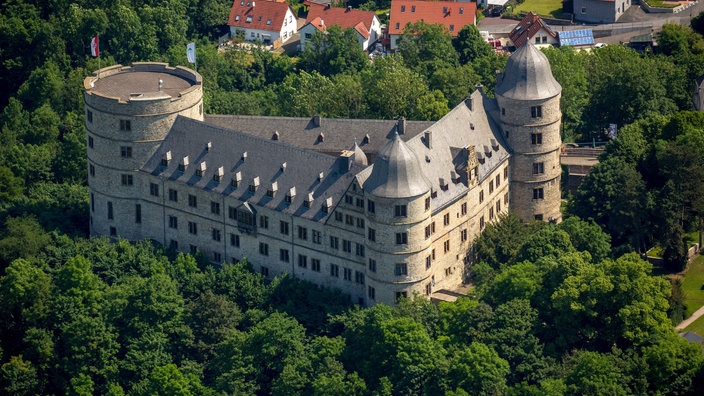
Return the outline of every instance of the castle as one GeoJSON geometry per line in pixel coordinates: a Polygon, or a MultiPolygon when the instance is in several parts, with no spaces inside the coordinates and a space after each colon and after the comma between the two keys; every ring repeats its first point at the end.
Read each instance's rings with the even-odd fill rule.
{"type": "Polygon", "coordinates": [[[346,292],[353,302],[368,306],[378,303],[394,304],[399,297],[418,293],[433,296],[459,289],[462,283],[472,240],[487,224],[509,209],[525,220],[560,221],[560,86],[553,77],[546,57],[530,43],[512,54],[495,89],[495,99],[488,98],[480,87],[437,122],[361,120],[203,115],[202,77],[193,70],[154,62],[104,68],[84,80],[90,198],[90,234],[138,240],[149,239],[181,251],[202,253],[217,263],[245,258],[268,278],[285,273],[346,292]]]}

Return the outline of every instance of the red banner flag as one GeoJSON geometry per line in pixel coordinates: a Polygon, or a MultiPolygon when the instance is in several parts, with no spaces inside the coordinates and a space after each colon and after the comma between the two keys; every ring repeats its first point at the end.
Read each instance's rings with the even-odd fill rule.
{"type": "Polygon", "coordinates": [[[98,35],[96,35],[91,41],[91,55],[94,57],[98,57],[99,55],[99,42],[98,35]]]}

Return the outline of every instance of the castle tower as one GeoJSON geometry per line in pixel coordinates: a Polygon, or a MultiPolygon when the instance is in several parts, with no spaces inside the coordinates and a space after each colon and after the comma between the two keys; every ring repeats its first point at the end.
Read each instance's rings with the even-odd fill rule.
{"type": "Polygon", "coordinates": [[[497,84],[495,91],[500,113],[500,120],[504,135],[513,151],[510,162],[511,176],[511,207],[523,220],[561,221],[560,205],[561,201],[560,183],[561,175],[560,157],[561,139],[560,131],[561,117],[560,105],[561,87],[552,74],[549,62],[543,53],[528,41],[509,58],[501,80],[497,84]]]}
{"type": "Polygon", "coordinates": [[[376,290],[375,302],[392,304],[401,296],[411,296],[413,291],[424,293],[423,287],[430,282],[431,268],[426,265],[426,258],[430,254],[431,242],[424,235],[425,227],[431,223],[430,196],[430,184],[423,175],[416,156],[397,134],[383,148],[376,156],[371,173],[363,185],[367,208],[368,233],[366,241],[366,246],[370,263],[367,273],[368,288],[376,290]]]}
{"type": "Polygon", "coordinates": [[[192,70],[181,67],[171,67],[163,63],[135,63],[130,66],[119,65],[103,68],[84,80],[84,98],[86,118],[91,216],[91,234],[120,236],[134,240],[141,239],[142,207],[140,197],[150,194],[163,197],[164,192],[150,184],[144,185],[138,173],[141,166],[153,154],[168,132],[178,114],[203,121],[202,86],[201,76],[192,70]]]}

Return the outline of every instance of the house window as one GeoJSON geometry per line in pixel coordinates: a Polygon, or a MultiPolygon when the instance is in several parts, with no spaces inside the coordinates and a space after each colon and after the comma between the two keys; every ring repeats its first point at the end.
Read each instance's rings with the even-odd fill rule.
{"type": "Polygon", "coordinates": [[[492,206],[489,210],[489,220],[492,221],[494,217],[494,209],[492,206]]]}
{"type": "Polygon", "coordinates": [[[92,177],[96,176],[95,175],[95,168],[93,164],[89,164],[89,175],[92,177]]]}
{"type": "Polygon", "coordinates": [[[280,261],[285,262],[289,262],[289,250],[285,249],[280,249],[280,261]]]}
{"type": "Polygon", "coordinates": [[[402,233],[397,233],[395,234],[396,238],[396,243],[397,245],[406,244],[408,243],[407,233],[405,232],[400,232],[402,233]]]}
{"type": "Polygon", "coordinates": [[[465,202],[466,203],[462,203],[461,208],[461,215],[463,215],[463,216],[467,214],[467,203],[465,202]]]}
{"type": "Polygon", "coordinates": [[[503,176],[505,182],[508,178],[508,167],[504,167],[503,172],[503,176]]]}
{"type": "Polygon", "coordinates": [[[269,254],[269,247],[267,243],[261,242],[259,244],[259,253],[264,256],[268,256],[269,254]]]}
{"type": "Polygon", "coordinates": [[[264,229],[268,229],[269,222],[268,221],[268,216],[260,215],[259,220],[259,226],[264,229]]]}
{"type": "Polygon", "coordinates": [[[364,285],[365,283],[365,277],[364,273],[359,271],[355,271],[355,282],[359,284],[364,285]]]}
{"type": "Polygon", "coordinates": [[[189,245],[189,251],[191,255],[196,255],[198,252],[198,247],[195,245],[191,245],[193,244],[189,245]]]}
{"type": "Polygon", "coordinates": [[[211,202],[211,213],[217,215],[221,214],[220,213],[220,203],[212,201],[211,202]]]}
{"type": "Polygon", "coordinates": [[[90,198],[91,212],[94,212],[95,210],[95,200],[94,195],[92,192],[90,195],[90,198]]]}
{"type": "Polygon", "coordinates": [[[542,39],[538,36],[535,37],[535,42],[536,44],[540,44],[541,40],[542,39]]]}
{"type": "Polygon", "coordinates": [[[141,224],[142,217],[141,212],[141,204],[136,204],[135,207],[135,223],[140,224],[141,224]]]}
{"type": "Polygon", "coordinates": [[[543,188],[536,188],[534,189],[533,190],[533,199],[543,199],[544,197],[544,192],[543,188]]]}
{"type": "Polygon", "coordinates": [[[535,215],[534,216],[535,220],[538,221],[542,221],[543,219],[543,214],[537,214],[535,215]]]}
{"type": "Polygon", "coordinates": [[[356,226],[359,228],[365,228],[365,222],[363,218],[357,218],[356,221],[356,226]]]}
{"type": "Polygon", "coordinates": [[[356,206],[359,208],[364,209],[364,199],[358,198],[356,200],[356,206]]]}
{"type": "Polygon", "coordinates": [[[543,174],[544,172],[544,164],[543,162],[539,162],[537,163],[533,163],[533,174],[543,174]]]}
{"type": "Polygon", "coordinates": [[[315,272],[320,272],[321,265],[320,264],[320,260],[318,259],[313,259],[312,257],[311,262],[311,270],[315,272]]]}
{"type": "Polygon", "coordinates": [[[177,190],[173,189],[169,189],[168,192],[168,196],[170,201],[177,202],[178,200],[178,194],[177,190]]]}
{"type": "Polygon", "coordinates": [[[444,226],[448,226],[450,223],[450,215],[451,214],[447,213],[443,216],[443,222],[444,226]]]}
{"type": "Polygon", "coordinates": [[[365,246],[362,244],[356,243],[355,246],[356,255],[362,257],[366,256],[365,255],[365,246]]]}
{"type": "MultiPolygon", "coordinates": [[[[397,22],[395,27],[397,31],[399,28],[400,30],[400,23],[397,22]]],[[[398,39],[397,42],[398,44],[398,39]]]]}
{"type": "Polygon", "coordinates": [[[126,174],[122,174],[121,177],[122,186],[123,185],[132,186],[133,184],[133,175],[126,174]]]}
{"type": "Polygon", "coordinates": [[[269,275],[269,268],[265,266],[261,266],[260,271],[263,276],[268,277],[269,275]]]}
{"type": "Polygon", "coordinates": [[[317,230],[312,230],[312,242],[315,244],[321,244],[321,238],[322,240],[321,233],[321,232],[317,230]]]}
{"type": "Polygon", "coordinates": [[[432,258],[430,255],[426,257],[426,270],[431,268],[432,264],[432,258]]]}
{"type": "Polygon", "coordinates": [[[213,261],[219,263],[223,262],[222,261],[222,257],[221,253],[217,252],[213,252],[213,261]]]}
{"type": "Polygon", "coordinates": [[[240,245],[240,236],[236,234],[230,234],[230,245],[234,247],[239,247],[240,245]]]}
{"type": "Polygon", "coordinates": [[[297,227],[298,233],[298,238],[302,240],[307,240],[307,228],[300,226],[297,227]]]}
{"type": "Polygon", "coordinates": [[[150,195],[157,197],[159,196],[159,188],[158,184],[152,183],[150,183],[150,195]]]}
{"type": "Polygon", "coordinates": [[[110,228],[110,236],[115,237],[117,234],[116,227],[112,226],[110,228]]]}
{"type": "Polygon", "coordinates": [[[454,26],[452,23],[449,27],[449,31],[452,32],[454,31],[454,26]]]}
{"type": "Polygon", "coordinates": [[[501,201],[497,201],[496,204],[496,208],[497,216],[498,214],[501,210],[501,201]]]}
{"type": "Polygon", "coordinates": [[[542,43],[547,43],[547,36],[543,36],[542,39],[542,43]]]}
{"type": "Polygon", "coordinates": [[[482,190],[480,190],[479,195],[479,203],[481,204],[483,202],[484,198],[484,191],[482,190]]]}
{"type": "Polygon", "coordinates": [[[94,146],[94,141],[93,137],[89,136],[88,139],[88,144],[89,148],[93,148],[94,146]]]}
{"type": "Polygon", "coordinates": [[[339,266],[335,264],[330,264],[330,275],[333,277],[339,277],[339,266]]]}
{"type": "Polygon", "coordinates": [[[376,272],[376,264],[377,266],[376,260],[370,258],[369,260],[369,264],[368,264],[370,272],[376,272]]]}
{"type": "Polygon", "coordinates": [[[464,230],[461,230],[461,242],[463,242],[467,241],[468,237],[468,232],[465,228],[464,230]]]}
{"type": "Polygon", "coordinates": [[[367,208],[368,212],[373,213],[375,213],[375,202],[371,200],[368,200],[367,203],[367,208]]]}
{"type": "Polygon", "coordinates": [[[299,254],[298,257],[298,266],[302,268],[307,268],[307,262],[308,264],[307,256],[299,254]]]}
{"type": "Polygon", "coordinates": [[[480,218],[480,230],[484,230],[483,229],[485,226],[485,220],[483,214],[480,218]]]}
{"type": "Polygon", "coordinates": [[[352,270],[348,268],[343,267],[343,276],[344,280],[351,281],[352,279],[352,270]]]}
{"type": "Polygon", "coordinates": [[[447,7],[443,7],[443,14],[447,14],[448,10],[448,9],[447,7]]]}
{"type": "Polygon", "coordinates": [[[403,275],[407,275],[407,264],[405,263],[396,263],[395,266],[395,275],[399,276],[403,275]]]}
{"type": "Polygon", "coordinates": [[[272,20],[271,19],[267,19],[267,20],[266,24],[269,25],[271,25],[272,20]]]}
{"type": "Polygon", "coordinates": [[[347,214],[346,216],[345,214],[345,223],[348,225],[354,225],[354,219],[351,215],[347,214]]]}
{"type": "Polygon", "coordinates": [[[178,250],[178,241],[171,239],[169,242],[169,248],[172,250],[178,250]]]}
{"type": "Polygon", "coordinates": [[[494,182],[492,179],[489,184],[489,194],[493,193],[494,189],[494,182]]]}
{"type": "Polygon", "coordinates": [[[531,106],[531,118],[541,118],[542,116],[542,106],[531,106]]]}
{"type": "Polygon", "coordinates": [[[395,205],[395,216],[398,217],[406,217],[407,215],[407,206],[405,205],[395,205]]]}
{"type": "Polygon", "coordinates": [[[500,180],[501,182],[500,175],[496,175],[495,180],[495,182],[497,189],[500,185],[500,180]]]}
{"type": "Polygon", "coordinates": [[[235,207],[229,206],[228,209],[228,217],[233,220],[236,220],[237,218],[237,211],[235,207]]]}
{"type": "Polygon", "coordinates": [[[280,233],[284,235],[289,235],[289,223],[284,221],[280,221],[280,233]]]}
{"type": "Polygon", "coordinates": [[[212,229],[212,240],[217,241],[221,241],[221,230],[217,229],[213,228],[215,229],[212,229]]]}
{"type": "Polygon", "coordinates": [[[190,234],[197,235],[197,224],[194,222],[188,222],[188,231],[190,234]]]}
{"type": "Polygon", "coordinates": [[[351,253],[351,241],[343,239],[343,248],[342,250],[347,253],[351,253]]]}
{"type": "Polygon", "coordinates": [[[371,228],[368,228],[368,239],[373,242],[376,241],[376,233],[375,229],[371,228]]]}
{"type": "Polygon", "coordinates": [[[333,249],[338,250],[339,248],[339,239],[338,237],[330,236],[330,247],[333,249]]]}
{"type": "Polygon", "coordinates": [[[459,9],[459,13],[461,16],[464,12],[464,11],[463,7],[460,7],[459,9]]]}
{"type": "Polygon", "coordinates": [[[509,201],[509,195],[507,192],[504,196],[504,204],[507,205],[508,205],[509,201]]]}
{"type": "Polygon", "coordinates": [[[244,22],[248,23],[251,23],[253,19],[253,18],[251,15],[246,17],[246,21],[244,22]]]}
{"type": "Polygon", "coordinates": [[[194,195],[189,194],[188,199],[188,203],[189,207],[197,208],[197,197],[194,195]]]}
{"type": "Polygon", "coordinates": [[[581,9],[581,13],[583,14],[586,13],[586,7],[582,7],[581,9]]]}
{"type": "Polygon", "coordinates": [[[401,12],[405,12],[405,5],[402,5],[401,8],[401,12]]]}
{"type": "Polygon", "coordinates": [[[369,299],[374,300],[375,298],[375,288],[371,286],[368,286],[368,295],[369,299]]]}
{"type": "Polygon", "coordinates": [[[352,205],[353,203],[353,197],[350,195],[345,195],[345,204],[352,205]]]}
{"type": "Polygon", "coordinates": [[[539,145],[542,144],[543,140],[542,137],[542,133],[534,133],[532,134],[531,135],[531,144],[535,145],[539,145]]]}
{"type": "Polygon", "coordinates": [[[120,120],[119,122],[121,132],[122,131],[131,131],[131,121],[129,120],[120,120]]]}
{"type": "Polygon", "coordinates": [[[124,158],[131,158],[132,156],[132,147],[128,146],[121,146],[120,149],[121,157],[124,158]]]}
{"type": "Polygon", "coordinates": [[[312,34],[310,33],[305,33],[305,37],[306,39],[310,39],[312,38],[312,34]]]}
{"type": "Polygon", "coordinates": [[[169,228],[176,229],[178,229],[178,220],[176,216],[168,216],[168,220],[169,228]]]}
{"type": "Polygon", "coordinates": [[[87,113],[86,117],[88,121],[88,122],[92,123],[93,121],[93,115],[92,111],[88,110],[87,109],[87,113]]]}
{"type": "Polygon", "coordinates": [[[504,116],[505,114],[505,108],[502,107],[501,110],[501,115],[504,116]]]}
{"type": "Polygon", "coordinates": [[[450,240],[445,240],[443,246],[444,253],[447,253],[450,249],[450,240]]]}
{"type": "Polygon", "coordinates": [[[235,20],[236,22],[240,20],[240,15],[237,15],[235,18],[235,20]]]}
{"type": "Polygon", "coordinates": [[[114,218],[113,207],[113,203],[111,202],[107,202],[107,216],[108,220],[113,220],[114,218]]]}
{"type": "Polygon", "coordinates": [[[340,212],[335,212],[335,220],[339,222],[342,222],[343,220],[343,214],[340,212]]]}
{"type": "Polygon", "coordinates": [[[403,291],[399,292],[395,292],[396,302],[400,302],[398,301],[404,298],[407,298],[407,293],[406,291],[403,291]]]}

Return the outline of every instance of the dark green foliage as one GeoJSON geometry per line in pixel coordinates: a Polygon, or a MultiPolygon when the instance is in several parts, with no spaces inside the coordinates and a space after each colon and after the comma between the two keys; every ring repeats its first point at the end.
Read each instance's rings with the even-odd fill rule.
{"type": "Polygon", "coordinates": [[[346,74],[353,74],[364,68],[369,62],[367,55],[362,50],[357,38],[358,34],[353,28],[343,30],[336,26],[331,26],[324,32],[316,31],[308,42],[305,49],[300,55],[299,66],[309,72],[316,71],[325,76],[330,76],[343,73],[346,74]]]}

